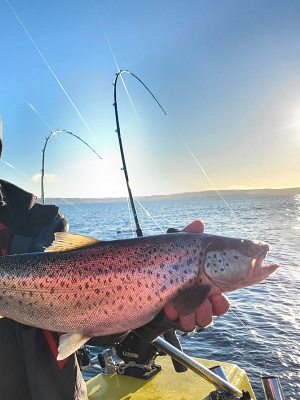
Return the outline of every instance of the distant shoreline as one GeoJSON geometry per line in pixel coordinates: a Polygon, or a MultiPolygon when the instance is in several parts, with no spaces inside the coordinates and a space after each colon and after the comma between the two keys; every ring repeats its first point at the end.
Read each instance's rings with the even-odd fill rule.
{"type": "MultiPolygon", "coordinates": [[[[168,195],[137,196],[135,197],[139,201],[149,201],[190,199],[197,198],[214,198],[222,196],[225,197],[256,196],[270,196],[293,195],[300,194],[300,187],[295,188],[271,189],[258,189],[236,190],[213,190],[194,192],[177,193],[168,195]]],[[[99,203],[122,202],[127,202],[127,197],[119,197],[117,198],[46,198],[46,204],[65,204],[70,203],[74,204],[85,203],[99,203]]]]}

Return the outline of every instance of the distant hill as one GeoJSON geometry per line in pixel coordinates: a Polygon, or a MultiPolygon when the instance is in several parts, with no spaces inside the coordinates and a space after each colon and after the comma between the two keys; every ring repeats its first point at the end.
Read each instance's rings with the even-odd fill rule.
{"type": "MultiPolygon", "coordinates": [[[[194,192],[189,192],[166,195],[140,196],[135,197],[140,201],[148,201],[171,200],[185,199],[200,198],[213,198],[222,196],[225,197],[257,196],[270,196],[293,195],[300,194],[300,187],[295,188],[271,189],[260,189],[238,190],[220,190],[218,191],[214,190],[194,192]]],[[[58,198],[47,198],[45,203],[52,204],[65,204],[69,203],[73,204],[108,202],[123,202],[127,201],[127,197],[121,197],[117,198],[64,198],[66,199],[58,198]]]]}

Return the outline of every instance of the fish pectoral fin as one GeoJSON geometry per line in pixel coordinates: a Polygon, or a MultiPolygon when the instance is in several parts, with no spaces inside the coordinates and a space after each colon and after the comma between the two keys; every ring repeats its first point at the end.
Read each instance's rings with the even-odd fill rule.
{"type": "Polygon", "coordinates": [[[185,316],[194,313],[197,309],[204,301],[207,297],[211,289],[211,285],[200,285],[198,286],[194,286],[184,290],[173,300],[173,304],[176,310],[180,315],[185,316]]]}
{"type": "Polygon", "coordinates": [[[46,252],[59,252],[72,250],[77,249],[91,245],[96,244],[100,242],[100,240],[81,235],[75,234],[71,234],[64,232],[55,232],[55,238],[53,242],[50,246],[45,249],[46,252]]]}
{"type": "Polygon", "coordinates": [[[83,334],[81,333],[66,333],[61,336],[59,340],[59,343],[57,360],[62,360],[66,358],[72,354],[76,351],[90,339],[91,337],[83,334]]]}

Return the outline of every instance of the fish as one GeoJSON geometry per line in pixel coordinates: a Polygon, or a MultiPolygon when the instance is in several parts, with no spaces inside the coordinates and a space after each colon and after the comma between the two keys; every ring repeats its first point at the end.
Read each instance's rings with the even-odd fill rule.
{"type": "Polygon", "coordinates": [[[180,315],[188,315],[195,311],[206,298],[217,293],[228,292],[259,283],[270,275],[278,268],[278,264],[267,265],[264,261],[269,251],[269,244],[249,240],[203,233],[195,233],[181,232],[121,240],[103,241],[85,236],[60,232],[55,234],[55,241],[43,252],[0,257],[0,317],[8,317],[20,323],[52,331],[65,333],[60,340],[58,360],[66,358],[92,337],[116,334],[133,330],[148,323],[172,300],[180,315]]]}

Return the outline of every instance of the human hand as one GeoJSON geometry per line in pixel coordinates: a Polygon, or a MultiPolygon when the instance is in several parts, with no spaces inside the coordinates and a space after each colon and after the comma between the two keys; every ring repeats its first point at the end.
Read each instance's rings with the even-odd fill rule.
{"type": "MultiPolygon", "coordinates": [[[[194,313],[186,316],[179,315],[174,306],[172,301],[167,304],[164,308],[165,314],[169,320],[174,321],[178,319],[181,327],[183,331],[190,331],[194,330],[196,325],[201,327],[205,327],[209,325],[212,321],[214,316],[220,316],[227,312],[230,306],[230,303],[226,296],[221,293],[207,297],[204,301],[198,308],[194,313]]],[[[195,220],[188,225],[182,230],[183,232],[198,233],[203,233],[205,228],[204,223],[199,220],[195,220]]]]}

